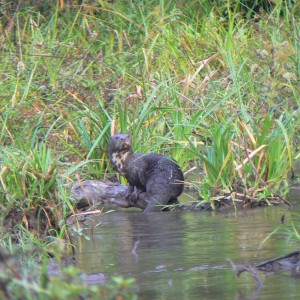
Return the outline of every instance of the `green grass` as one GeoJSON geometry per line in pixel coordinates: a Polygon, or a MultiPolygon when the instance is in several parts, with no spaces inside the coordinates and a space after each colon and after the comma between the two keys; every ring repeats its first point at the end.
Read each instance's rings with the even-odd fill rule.
{"type": "MultiPolygon", "coordinates": [[[[100,284],[89,285],[85,283],[82,275],[79,269],[72,265],[64,266],[62,259],[62,254],[65,242],[62,240],[56,239],[45,245],[39,245],[45,247],[46,252],[42,253],[41,265],[38,265],[32,261],[32,257],[29,259],[16,253],[0,252],[0,264],[3,271],[0,276],[1,287],[0,292],[1,299],[16,299],[20,298],[27,299],[64,299],[67,297],[74,299],[113,299],[117,298],[128,299],[137,299],[136,294],[136,288],[134,280],[130,278],[126,279],[114,276],[106,282],[105,286],[100,284]],[[47,266],[49,262],[48,255],[50,252],[57,257],[57,267],[60,273],[50,276],[47,270],[47,266]]],[[[27,246],[25,249],[29,251],[27,246]]]]}
{"type": "Polygon", "coordinates": [[[62,218],[72,205],[66,194],[58,202],[55,191],[67,181],[89,178],[103,179],[110,171],[106,150],[113,123],[118,131],[129,132],[134,136],[135,151],[165,153],[175,158],[186,172],[195,166],[205,174],[201,180],[191,183],[207,201],[214,196],[235,192],[253,197],[257,200],[269,200],[263,195],[284,197],[288,186],[287,176],[297,152],[299,125],[297,118],[299,102],[299,5],[281,1],[268,13],[262,12],[258,17],[248,18],[238,2],[231,6],[221,1],[217,7],[208,1],[201,4],[191,0],[187,6],[174,3],[147,1],[127,7],[124,1],[89,3],[73,7],[58,1],[56,5],[42,6],[25,4],[14,15],[2,15],[3,26],[8,26],[10,18],[14,17],[14,27],[7,27],[2,49],[0,90],[3,96],[1,104],[1,143],[2,161],[1,168],[2,196],[1,205],[7,209],[17,206],[23,210],[26,220],[26,211],[37,208],[47,214],[47,205],[63,207],[62,218]]]}
{"type": "Polygon", "coordinates": [[[299,218],[299,214],[297,213],[291,213],[287,219],[285,215],[282,215],[281,220],[281,224],[277,226],[276,227],[261,243],[259,249],[261,249],[264,245],[266,243],[272,238],[279,239],[283,239],[289,243],[289,244],[294,245],[298,248],[300,240],[299,218]]]}
{"type": "Polygon", "coordinates": [[[193,177],[185,184],[197,190],[202,202],[209,202],[214,208],[225,196],[232,202],[246,205],[275,204],[285,197],[289,187],[288,174],[293,166],[295,157],[299,157],[299,81],[300,69],[299,22],[300,4],[281,0],[267,13],[262,11],[256,16],[252,10],[245,8],[245,1],[190,1],[186,4],[174,1],[141,1],[128,5],[128,1],[87,1],[83,4],[72,5],[68,2],[58,1],[54,4],[36,4],[25,0],[16,12],[12,2],[6,1],[0,11],[0,24],[2,29],[0,54],[0,118],[2,125],[0,132],[0,194],[1,224],[16,232],[26,230],[35,232],[38,238],[50,235],[59,236],[67,235],[65,219],[74,209],[74,204],[64,187],[65,183],[82,179],[103,179],[112,173],[107,154],[107,144],[112,131],[130,132],[134,138],[134,150],[142,152],[155,152],[173,156],[187,173],[197,167],[193,177]]]}
{"type": "MultiPolygon", "coordinates": [[[[119,131],[130,132],[134,137],[134,149],[143,152],[160,152],[173,156],[186,171],[195,166],[206,173],[201,181],[192,183],[206,198],[234,191],[252,195],[262,188],[259,198],[266,200],[263,194],[284,196],[288,186],[287,175],[297,151],[299,124],[297,117],[299,102],[299,5],[281,1],[268,13],[262,12],[258,17],[248,18],[243,4],[238,2],[231,6],[221,1],[217,7],[209,2],[190,1],[186,6],[169,2],[142,1],[135,5],[127,6],[124,1],[91,3],[75,6],[58,1],[57,5],[41,6],[26,3],[14,14],[3,13],[2,20],[7,29],[2,49],[0,90],[2,94],[1,111],[2,130],[0,135],[2,158],[1,171],[2,191],[1,206],[12,208],[15,204],[25,210],[38,207],[45,212],[45,202],[50,201],[57,205],[55,190],[66,182],[80,178],[104,178],[110,170],[106,150],[113,123],[119,131]],[[9,18],[14,18],[14,27],[9,27],[9,18]],[[210,141],[203,146],[205,139],[210,141]]],[[[62,206],[71,207],[70,201],[65,199],[62,206]]]]}

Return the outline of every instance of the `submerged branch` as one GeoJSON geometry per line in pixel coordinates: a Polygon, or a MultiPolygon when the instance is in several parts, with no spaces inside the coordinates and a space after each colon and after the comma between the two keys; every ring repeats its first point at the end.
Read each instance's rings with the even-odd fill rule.
{"type": "Polygon", "coordinates": [[[257,283],[257,288],[259,289],[263,286],[263,282],[254,268],[250,265],[235,265],[229,258],[229,261],[233,269],[236,276],[239,277],[241,273],[246,272],[250,273],[257,283]]]}
{"type": "Polygon", "coordinates": [[[249,265],[251,264],[243,265],[235,265],[229,258],[229,261],[233,269],[236,276],[240,276],[241,273],[246,272],[250,273],[257,283],[257,288],[259,289],[263,286],[263,282],[256,271],[270,272],[274,272],[280,270],[290,270],[295,271],[294,273],[298,275],[299,271],[300,261],[300,251],[295,251],[285,255],[283,255],[267,261],[261,263],[254,266],[249,265]]]}

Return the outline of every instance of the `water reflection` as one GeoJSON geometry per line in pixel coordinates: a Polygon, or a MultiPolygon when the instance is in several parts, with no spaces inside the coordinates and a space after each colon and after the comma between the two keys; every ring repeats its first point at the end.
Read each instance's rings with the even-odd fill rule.
{"type": "MultiPolygon", "coordinates": [[[[236,263],[256,263],[296,250],[283,239],[269,239],[258,252],[262,240],[279,225],[282,214],[289,218],[289,213],[285,207],[241,211],[237,215],[233,212],[224,213],[210,212],[187,212],[143,214],[139,212],[118,211],[98,217],[101,225],[96,228],[88,241],[83,238],[78,240],[78,265],[86,273],[105,273],[108,277],[116,274],[136,278],[139,288],[141,299],[198,299],[200,295],[202,299],[256,299],[256,284],[250,274],[243,274],[240,278],[236,278],[227,260],[229,258],[236,263]]],[[[265,283],[259,294],[261,299],[263,294],[268,300],[272,295],[272,299],[287,298],[286,292],[288,287],[294,297],[300,293],[300,287],[294,279],[285,272],[271,276],[261,275],[265,283]]]]}
{"type": "MultiPolygon", "coordinates": [[[[291,218],[290,210],[285,206],[249,210],[222,212],[181,212],[155,213],[146,215],[136,211],[117,211],[99,216],[93,223],[101,223],[94,230],[92,235],[87,229],[86,234],[91,236],[89,241],[83,237],[77,240],[77,246],[78,264],[82,271],[89,274],[102,272],[108,276],[119,275],[136,278],[139,289],[139,299],[272,299],[299,299],[300,293],[299,276],[288,271],[281,271],[271,275],[258,272],[264,284],[259,290],[256,283],[249,273],[244,273],[237,279],[227,259],[231,259],[236,264],[256,264],[296,250],[294,245],[289,244],[285,237],[276,236],[263,243],[267,236],[279,226],[283,215],[287,223],[291,218]]],[[[300,192],[300,187],[295,186],[290,191],[288,201],[293,204],[292,212],[299,212],[300,192]]]]}

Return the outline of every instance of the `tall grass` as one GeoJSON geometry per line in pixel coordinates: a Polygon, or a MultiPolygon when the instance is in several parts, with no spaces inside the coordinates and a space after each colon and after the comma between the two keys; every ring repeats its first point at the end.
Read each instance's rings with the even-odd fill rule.
{"type": "MultiPolygon", "coordinates": [[[[245,205],[276,204],[283,201],[289,187],[288,175],[299,153],[299,79],[300,71],[299,20],[300,4],[296,1],[279,0],[265,12],[249,5],[249,1],[122,1],[57,1],[52,2],[33,1],[1,1],[0,13],[1,42],[0,49],[0,119],[2,126],[0,132],[0,245],[8,254],[0,252],[0,262],[6,270],[0,279],[10,283],[4,294],[24,297],[24,288],[28,299],[44,297],[81,297],[92,294],[99,298],[100,289],[87,290],[76,281],[77,269],[62,270],[62,277],[47,281],[45,276],[46,256],[42,253],[60,249],[58,245],[63,237],[70,237],[66,217],[76,208],[65,187],[65,183],[85,179],[104,179],[112,173],[107,156],[107,145],[111,132],[119,131],[132,133],[135,151],[161,153],[172,156],[191,177],[187,175],[186,186],[194,187],[202,199],[215,207],[224,200],[245,205]],[[35,253],[32,249],[41,248],[39,260],[43,261],[42,280],[38,282],[22,274],[11,275],[15,268],[10,262],[10,253],[16,253],[16,243],[20,253],[35,253]]],[[[107,297],[126,287],[131,288],[131,281],[117,279],[107,297]]]]}
{"type": "Polygon", "coordinates": [[[49,224],[56,226],[73,209],[72,202],[62,189],[64,182],[87,178],[105,178],[111,171],[106,153],[112,122],[119,131],[130,132],[134,137],[134,150],[142,152],[158,152],[167,154],[176,159],[186,172],[196,168],[204,171],[199,180],[196,174],[192,184],[205,200],[230,194],[236,200],[272,203],[284,197],[288,187],[288,173],[297,154],[299,123],[297,116],[299,109],[299,4],[280,1],[268,12],[255,12],[245,7],[245,1],[217,1],[218,5],[210,1],[190,1],[185,5],[175,2],[142,1],[128,5],[126,1],[109,2],[105,1],[83,3],[58,1],[53,5],[23,3],[17,11],[10,12],[10,2],[2,9],[1,21],[6,31],[2,38],[0,88],[2,99],[0,106],[2,128],[0,133],[1,149],[1,205],[7,213],[14,207],[22,207],[22,224],[26,226],[26,210],[38,211],[49,217],[49,224]],[[54,206],[59,214],[54,213],[54,206]]]}

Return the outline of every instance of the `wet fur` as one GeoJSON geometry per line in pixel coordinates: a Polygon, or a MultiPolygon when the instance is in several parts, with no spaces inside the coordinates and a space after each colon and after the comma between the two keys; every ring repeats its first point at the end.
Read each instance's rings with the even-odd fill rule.
{"type": "Polygon", "coordinates": [[[148,203],[145,212],[160,211],[163,205],[178,203],[177,197],[182,193],[184,184],[184,176],[178,164],[173,160],[163,155],[157,154],[145,154],[134,152],[132,150],[132,135],[121,133],[112,136],[109,145],[109,157],[114,169],[127,179],[129,186],[128,190],[130,194],[148,203]]]}

